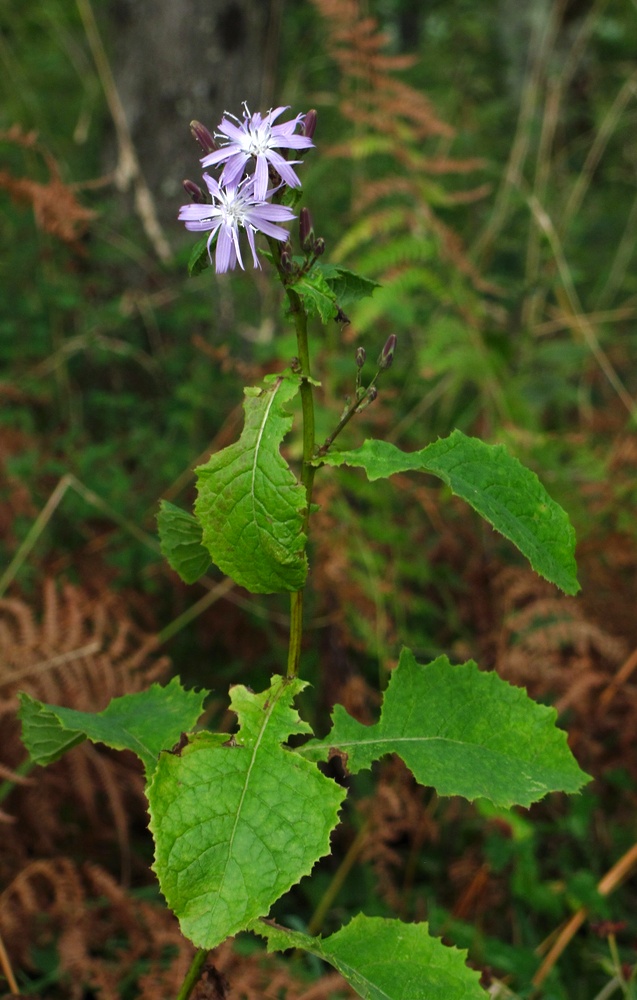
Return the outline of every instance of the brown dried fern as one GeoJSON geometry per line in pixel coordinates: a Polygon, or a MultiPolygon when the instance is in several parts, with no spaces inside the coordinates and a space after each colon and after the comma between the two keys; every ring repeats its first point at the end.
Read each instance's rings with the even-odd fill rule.
{"type": "Polygon", "coordinates": [[[361,858],[370,863],[376,875],[379,893],[397,914],[405,918],[414,915],[407,910],[406,901],[414,875],[414,862],[419,856],[425,843],[436,843],[439,837],[439,827],[425,801],[426,790],[418,784],[400,759],[394,758],[384,764],[373,796],[361,802],[359,807],[368,824],[368,834],[361,858]]]}
{"type": "Polygon", "coordinates": [[[45,184],[27,177],[16,177],[4,170],[0,172],[0,188],[4,188],[15,201],[29,203],[32,207],[36,223],[39,228],[68,244],[77,246],[78,241],[86,232],[90,223],[96,216],[95,212],[81,205],[77,200],[74,186],[63,183],[57,162],[50,152],[39,144],[35,132],[25,133],[18,124],[4,132],[0,132],[0,141],[39,153],[47,168],[50,177],[45,184]]]}
{"type": "Polygon", "coordinates": [[[605,706],[601,695],[612,683],[617,671],[626,658],[629,649],[624,641],[612,635],[587,615],[585,604],[580,600],[557,594],[553,588],[526,569],[509,567],[500,571],[493,580],[493,595],[495,599],[495,667],[502,676],[517,684],[523,684],[534,698],[549,697],[560,712],[570,711],[573,720],[569,726],[572,742],[576,742],[579,759],[590,769],[618,765],[633,768],[634,741],[637,736],[637,687],[629,683],[623,684],[609,705],[605,706]]]}
{"type": "MultiPolygon", "coordinates": [[[[18,689],[44,701],[87,711],[101,711],[112,698],[143,689],[167,672],[168,658],[157,654],[157,638],[142,631],[131,621],[119,596],[106,592],[91,596],[70,584],[58,588],[52,579],[44,583],[43,606],[39,619],[24,601],[14,598],[0,600],[0,723],[4,736],[0,752],[5,768],[16,769],[25,759],[16,716],[18,689]]],[[[29,848],[51,853],[72,830],[60,820],[60,802],[79,803],[94,829],[101,832],[108,828],[105,817],[112,817],[123,852],[127,853],[127,797],[132,796],[138,811],[145,805],[142,776],[136,762],[125,754],[111,755],[85,743],[39,774],[37,784],[14,790],[8,803],[19,821],[20,834],[13,845],[19,858],[27,841],[29,848]]]]}
{"type": "MultiPolygon", "coordinates": [[[[387,37],[380,31],[375,18],[363,16],[360,0],[313,0],[314,5],[325,20],[328,33],[328,51],[339,67],[341,78],[339,110],[352,124],[351,138],[326,150],[324,155],[352,159],[360,164],[373,151],[382,147],[383,156],[392,160],[391,179],[370,181],[359,169],[354,194],[354,215],[366,214],[366,233],[370,242],[381,237],[387,226],[383,209],[389,199],[398,211],[393,213],[392,230],[396,234],[431,232],[437,237],[443,254],[479,288],[489,288],[468,258],[458,236],[436,215],[431,206],[429,177],[471,172],[485,165],[477,158],[455,159],[444,154],[424,152],[423,144],[433,138],[451,141],[456,131],[440,118],[427,96],[399,79],[395,74],[415,64],[415,57],[386,55],[387,37]]],[[[470,191],[456,192],[437,191],[437,197],[451,203],[477,200],[489,193],[490,186],[483,184],[470,191]]],[[[387,276],[381,273],[374,277],[387,280],[387,276]]]]}
{"type": "MultiPolygon", "coordinates": [[[[99,995],[102,1000],[120,1000],[122,985],[126,982],[140,1000],[177,996],[196,949],[181,935],[176,918],[160,904],[133,898],[102,868],[94,864],[78,865],[68,858],[58,857],[31,862],[16,875],[0,895],[0,932],[13,967],[27,975],[37,973],[32,956],[39,949],[55,947],[59,958],[59,981],[54,995],[79,1000],[90,991],[99,995]]],[[[283,999],[288,1000],[329,1000],[354,996],[336,973],[325,976],[310,987],[293,977],[281,958],[259,954],[248,957],[235,953],[231,939],[209,954],[208,969],[193,996],[201,998],[240,996],[247,1000],[283,999]],[[226,993],[224,983],[232,987],[226,993]]]]}
{"type": "Polygon", "coordinates": [[[183,955],[186,965],[192,956],[192,946],[181,937],[175,918],[161,906],[133,899],[117,885],[107,872],[95,865],[77,866],[71,859],[61,857],[32,862],[19,872],[0,896],[0,929],[14,968],[30,972],[35,971],[32,956],[34,949],[55,946],[59,957],[60,986],[71,1000],[85,996],[87,989],[98,992],[102,1000],[120,1000],[122,983],[148,962],[160,964],[166,959],[168,949],[183,955]]]}

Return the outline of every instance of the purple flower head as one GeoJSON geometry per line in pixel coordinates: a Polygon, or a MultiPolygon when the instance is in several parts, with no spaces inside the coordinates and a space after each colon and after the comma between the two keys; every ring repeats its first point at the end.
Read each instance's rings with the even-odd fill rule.
{"type": "Polygon", "coordinates": [[[223,147],[204,156],[201,162],[204,167],[225,163],[220,182],[227,186],[238,184],[251,157],[255,157],[254,182],[255,197],[264,200],[268,186],[268,166],[272,166],[289,187],[300,187],[300,181],[291,166],[302,161],[288,161],[276,150],[280,148],[299,149],[314,146],[310,137],[295,133],[295,128],[304,121],[304,115],[300,114],[290,121],[275,126],[274,121],[288,108],[284,106],[271,110],[263,118],[259,112],[251,115],[245,102],[243,122],[226,111],[215,137],[224,143],[223,147]]]}
{"type": "Polygon", "coordinates": [[[180,208],[179,217],[189,231],[211,231],[207,243],[209,255],[212,263],[211,245],[216,235],[215,269],[218,274],[235,268],[237,261],[244,270],[239,243],[239,226],[245,229],[252,254],[254,266],[260,268],[255,246],[255,233],[261,232],[277,240],[286,241],[289,233],[276,223],[287,222],[295,218],[291,209],[282,205],[272,204],[254,196],[254,178],[246,178],[241,184],[224,187],[204,172],[204,179],[212,199],[212,204],[187,204],[180,208]]]}

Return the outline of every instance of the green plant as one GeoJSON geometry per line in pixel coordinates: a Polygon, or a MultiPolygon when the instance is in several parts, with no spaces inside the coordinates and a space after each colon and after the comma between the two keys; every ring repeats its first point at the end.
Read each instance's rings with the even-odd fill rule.
{"type": "Polygon", "coordinates": [[[183,689],[179,679],[115,699],[98,715],[41,703],[23,693],[20,712],[24,741],[34,762],[46,765],[86,739],[136,753],[144,766],[158,882],[186,937],[200,949],[178,995],[181,1000],[191,993],[210,949],[243,929],[265,937],[271,950],[301,949],[333,965],[362,997],[471,999],[484,996],[477,973],[464,965],[464,955],[429,934],[427,925],[359,914],[329,937],[319,939],[266,920],[273,904],[327,855],[347,790],[319,767],[336,755],[352,776],[391,752],[400,756],[420,784],[434,787],[440,795],[487,799],[500,808],[533,803],[552,791],[576,792],[586,780],[555,723],[556,713],[472,662],[453,666],[445,655],[424,666],[405,648],[385,688],[379,721],[365,726],[336,704],[329,734],[316,739],[293,705],[308,683],[301,677],[304,597],[315,477],[326,467],[362,468],[370,481],[406,472],[423,472],[439,479],[517,547],[538,573],[570,594],[577,592],[573,530],[564,511],[549,497],[537,477],[503,449],[457,431],[408,454],[388,441],[370,440],[354,450],[338,450],[333,443],[359,412],[373,404],[397,347],[392,333],[380,351],[372,378],[364,384],[365,349],[358,347],[352,367],[352,392],[338,421],[320,444],[315,429],[316,382],[311,372],[308,318],[343,322],[349,304],[371,293],[375,284],[341,266],[323,263],[324,241],[315,236],[308,209],[300,209],[299,252],[295,254],[280,223],[289,222],[299,201],[298,178],[271,149],[308,146],[317,120],[314,111],[274,127],[278,113],[250,116],[246,107],[243,122],[221,124],[228,141],[221,150],[201,125],[194,129],[210,166],[227,163],[218,181],[208,179],[209,198],[188,181],[193,203],[181,209],[188,228],[208,232],[193,250],[189,269],[195,274],[210,266],[214,245],[218,272],[240,264],[239,226],[245,228],[257,267],[254,234],[261,229],[270,241],[266,257],[285,292],[299,352],[288,368],[245,390],[245,425],[239,441],[215,453],[198,471],[198,497],[193,515],[164,502],[158,517],[163,554],[185,582],[196,582],[212,562],[250,593],[290,592],[291,610],[287,665],[261,693],[239,684],[232,686],[230,704],[240,723],[235,735],[196,729],[207,692],[183,689]],[[293,423],[292,404],[299,399],[302,419],[302,459],[298,477],[280,448],[293,423]],[[259,190],[267,167],[280,173],[272,190],[259,190]],[[237,182],[253,155],[256,172],[237,182]]]}

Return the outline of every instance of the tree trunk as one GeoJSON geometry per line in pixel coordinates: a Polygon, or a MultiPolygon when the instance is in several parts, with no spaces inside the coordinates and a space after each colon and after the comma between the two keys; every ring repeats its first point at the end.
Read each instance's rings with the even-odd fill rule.
{"type": "Polygon", "coordinates": [[[175,222],[178,205],[185,200],[181,183],[187,176],[200,183],[199,155],[203,155],[189,133],[189,121],[197,118],[213,132],[226,109],[240,115],[243,100],[254,110],[260,109],[264,86],[263,78],[271,7],[280,8],[277,0],[114,0],[109,11],[110,49],[114,77],[143,177],[154,200],[157,214],[162,223],[175,222]]]}

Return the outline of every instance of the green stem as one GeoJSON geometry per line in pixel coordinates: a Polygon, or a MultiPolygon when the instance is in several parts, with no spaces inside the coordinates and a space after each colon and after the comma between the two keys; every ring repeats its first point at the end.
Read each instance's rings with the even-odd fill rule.
{"type": "Polygon", "coordinates": [[[177,1000],[188,1000],[193,989],[200,978],[202,968],[205,963],[208,953],[208,949],[199,949],[196,953],[193,959],[177,996],[177,1000]]]}
{"type": "MultiPolygon", "coordinates": [[[[300,390],[303,426],[303,455],[301,480],[306,492],[306,507],[303,525],[303,533],[308,536],[314,478],[316,469],[312,463],[316,449],[314,404],[307,324],[307,315],[300,297],[288,284],[289,276],[281,265],[281,247],[277,240],[269,239],[269,244],[279,277],[287,295],[295,326],[299,367],[301,378],[300,390]]],[[[292,678],[298,676],[301,652],[303,625],[303,598],[304,590],[291,593],[291,616],[287,671],[287,677],[292,678]]]]}
{"type": "Polygon", "coordinates": [[[287,672],[287,678],[293,678],[298,676],[300,661],[303,626],[303,601],[304,591],[300,590],[291,593],[290,618],[290,627],[287,672]]]}
{"type": "MultiPolygon", "coordinates": [[[[30,773],[35,764],[29,757],[13,769],[15,775],[19,778],[23,778],[30,773]]],[[[0,784],[0,803],[4,800],[19,782],[15,780],[8,779],[0,784]]]]}
{"type": "Polygon", "coordinates": [[[374,376],[366,388],[362,389],[360,385],[361,374],[359,368],[356,381],[356,391],[354,399],[341,418],[335,429],[317,450],[316,457],[320,458],[326,454],[336,438],[356,414],[358,413],[376,397],[376,393],[375,386],[378,379],[385,369],[379,367],[374,376]]]}
{"type": "Polygon", "coordinates": [[[317,935],[321,930],[326,917],[348,876],[358,859],[369,835],[369,825],[367,821],[358,832],[332,879],[318,905],[308,925],[307,933],[312,936],[317,935]]]}
{"type": "MultiPolygon", "coordinates": [[[[315,426],[313,388],[311,381],[309,347],[307,329],[307,316],[300,298],[292,289],[286,288],[295,323],[301,379],[300,392],[303,423],[303,459],[301,480],[306,492],[306,507],[303,526],[303,532],[308,538],[314,478],[316,469],[312,462],[315,451],[315,426]]],[[[291,594],[291,619],[288,656],[287,676],[291,678],[298,675],[300,661],[303,627],[303,590],[291,594]]]]}

